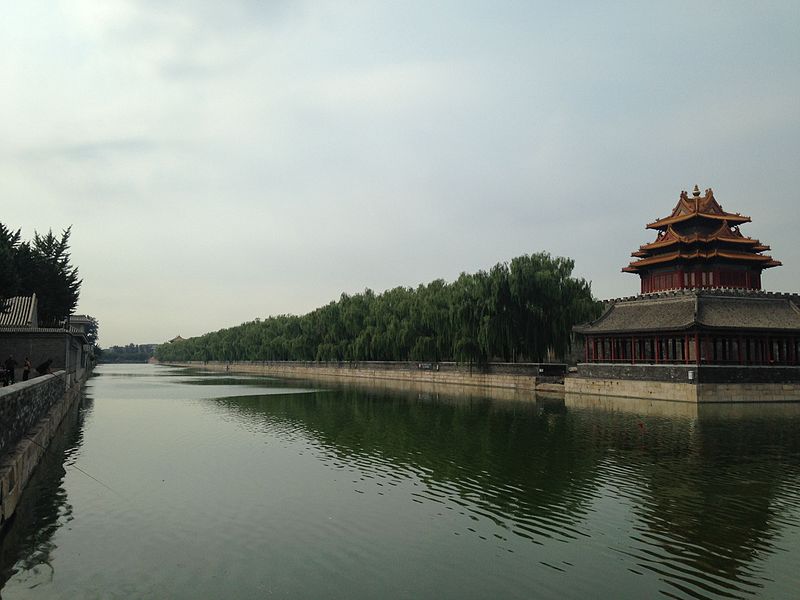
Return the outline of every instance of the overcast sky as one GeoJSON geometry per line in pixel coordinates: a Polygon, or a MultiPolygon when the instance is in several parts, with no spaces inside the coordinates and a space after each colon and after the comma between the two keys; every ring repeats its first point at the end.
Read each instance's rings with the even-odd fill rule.
{"type": "Polygon", "coordinates": [[[800,2],[438,2],[198,0],[28,0],[4,4],[0,24],[0,220],[31,238],[34,232],[73,226],[72,255],[83,279],[78,311],[99,318],[101,345],[162,342],[178,334],[187,337],[272,314],[304,313],[347,292],[416,284],[486,268],[522,254],[543,251],[574,258],[578,275],[591,279],[596,297],[635,294],[639,278],[619,272],[639,245],[655,238],[643,224],[670,212],[683,189],[712,187],[724,208],[754,218],[742,231],[767,243],[784,266],[765,273],[765,288],[800,291],[800,2]]]}

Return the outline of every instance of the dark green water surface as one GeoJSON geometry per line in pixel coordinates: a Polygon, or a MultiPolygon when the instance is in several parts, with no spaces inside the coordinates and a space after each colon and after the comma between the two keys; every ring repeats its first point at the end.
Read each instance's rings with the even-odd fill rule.
{"type": "Polygon", "coordinates": [[[195,373],[157,366],[101,366],[87,385],[85,397],[51,446],[0,546],[0,596],[6,600],[21,598],[343,598],[800,598],[800,405],[704,407],[579,399],[529,401],[489,399],[477,392],[407,391],[195,373]]]}

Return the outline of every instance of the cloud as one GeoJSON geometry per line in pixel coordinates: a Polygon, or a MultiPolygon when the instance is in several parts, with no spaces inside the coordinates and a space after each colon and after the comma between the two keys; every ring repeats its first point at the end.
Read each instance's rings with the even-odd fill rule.
{"type": "Polygon", "coordinates": [[[11,117],[0,121],[0,178],[4,183],[4,221],[28,231],[73,226],[73,257],[84,279],[80,310],[101,317],[103,343],[151,342],[196,333],[273,313],[306,311],[347,291],[415,283],[483,268],[522,253],[543,250],[576,258],[576,270],[594,281],[598,296],[616,296],[636,290],[636,280],[618,273],[631,251],[650,238],[643,224],[670,211],[681,189],[712,186],[725,207],[753,215],[752,234],[771,244],[786,266],[768,275],[775,288],[794,289],[800,254],[788,219],[800,181],[800,111],[797,107],[800,19],[791,4],[722,11],[710,4],[577,6],[512,3],[488,8],[455,2],[353,3],[157,0],[33,1],[9,5],[0,24],[0,111],[11,117]]]}

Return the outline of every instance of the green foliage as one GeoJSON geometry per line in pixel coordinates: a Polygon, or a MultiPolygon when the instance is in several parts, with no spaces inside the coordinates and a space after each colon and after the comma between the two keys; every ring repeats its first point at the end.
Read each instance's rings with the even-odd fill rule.
{"type": "Polygon", "coordinates": [[[226,361],[249,360],[362,361],[375,360],[456,361],[480,365],[492,360],[521,361],[544,361],[550,356],[563,357],[570,351],[572,325],[599,315],[599,304],[592,297],[589,282],[571,277],[574,261],[541,253],[514,258],[510,264],[500,263],[487,272],[463,273],[451,284],[439,279],[416,288],[396,287],[378,295],[368,289],[356,295],[342,294],[340,298],[303,316],[283,315],[255,321],[189,339],[158,346],[155,356],[161,360],[217,360],[226,361]]]}
{"type": "Polygon", "coordinates": [[[18,295],[37,295],[39,320],[42,325],[55,325],[74,311],[78,301],[81,282],[78,276],[78,269],[70,264],[69,242],[71,227],[64,230],[59,238],[50,231],[44,235],[34,234],[33,242],[21,241],[20,231],[13,232],[0,223],[0,298],[6,298],[18,295]]]}
{"type": "Polygon", "coordinates": [[[97,319],[93,317],[89,316],[89,322],[86,327],[86,334],[87,340],[91,346],[96,347],[98,343],[99,339],[99,323],[97,319]]]}
{"type": "Polygon", "coordinates": [[[15,255],[19,246],[20,240],[20,230],[13,232],[0,223],[0,300],[15,296],[19,288],[19,280],[15,263],[15,255]]]}
{"type": "Polygon", "coordinates": [[[94,354],[99,363],[146,363],[153,355],[153,345],[138,345],[131,343],[125,346],[114,346],[103,349],[95,345],[94,354]]]}

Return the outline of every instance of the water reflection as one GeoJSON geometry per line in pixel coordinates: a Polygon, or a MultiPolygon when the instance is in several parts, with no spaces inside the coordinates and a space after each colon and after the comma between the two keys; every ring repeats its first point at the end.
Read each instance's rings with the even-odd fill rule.
{"type": "MultiPolygon", "coordinates": [[[[651,572],[667,585],[660,592],[678,597],[740,597],[759,593],[771,576],[763,570],[765,560],[777,551],[781,531],[799,527],[800,455],[800,406],[698,406],[662,402],[575,398],[558,401],[520,403],[431,393],[389,391],[371,392],[345,387],[305,397],[229,398],[217,402],[252,427],[254,421],[290,424],[320,442],[321,459],[336,465],[353,465],[377,477],[417,475],[425,484],[415,496],[421,501],[460,506],[477,519],[488,519],[504,531],[539,544],[548,539],[576,544],[599,535],[592,514],[606,501],[629,504],[635,519],[629,536],[611,537],[608,547],[630,560],[631,573],[651,572]]],[[[792,571],[793,584],[800,583],[792,571]]]]}
{"type": "Polygon", "coordinates": [[[26,488],[12,520],[5,528],[0,536],[0,590],[8,579],[18,572],[25,572],[33,587],[36,581],[52,579],[51,553],[57,548],[52,540],[55,533],[63,526],[72,520],[72,508],[63,485],[66,468],[70,468],[81,446],[83,439],[83,424],[92,411],[92,400],[84,395],[66,415],[26,488]]]}

